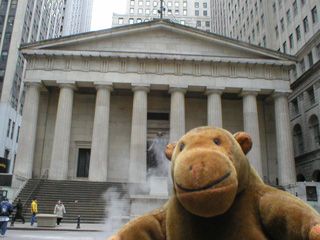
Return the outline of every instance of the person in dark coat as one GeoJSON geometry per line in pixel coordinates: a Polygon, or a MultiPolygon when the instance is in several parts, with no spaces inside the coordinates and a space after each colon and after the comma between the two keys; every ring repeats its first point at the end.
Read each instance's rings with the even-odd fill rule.
{"type": "Polygon", "coordinates": [[[23,208],[23,204],[21,203],[21,199],[18,199],[16,205],[14,206],[14,210],[16,207],[17,211],[16,209],[16,213],[12,218],[11,225],[9,226],[14,226],[14,221],[15,223],[16,219],[22,219],[23,224],[25,223],[25,219],[22,213],[23,208]]]}

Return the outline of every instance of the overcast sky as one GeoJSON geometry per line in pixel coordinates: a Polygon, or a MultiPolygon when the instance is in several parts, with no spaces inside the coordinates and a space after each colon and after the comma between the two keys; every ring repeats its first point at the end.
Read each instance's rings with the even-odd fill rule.
{"type": "Polygon", "coordinates": [[[91,27],[91,31],[93,31],[103,29],[110,28],[112,24],[112,14],[115,13],[125,13],[126,11],[126,0],[94,0],[93,3],[93,13],[91,27]]]}

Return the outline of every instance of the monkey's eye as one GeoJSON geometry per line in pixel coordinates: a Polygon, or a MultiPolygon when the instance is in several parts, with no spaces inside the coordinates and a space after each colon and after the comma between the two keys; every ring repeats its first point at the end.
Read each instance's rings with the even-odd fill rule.
{"type": "Polygon", "coordinates": [[[186,146],[182,143],[180,146],[180,151],[182,151],[185,147],[186,146]]]}
{"type": "Polygon", "coordinates": [[[214,143],[219,146],[221,146],[222,145],[220,141],[218,139],[214,139],[214,143]]]}

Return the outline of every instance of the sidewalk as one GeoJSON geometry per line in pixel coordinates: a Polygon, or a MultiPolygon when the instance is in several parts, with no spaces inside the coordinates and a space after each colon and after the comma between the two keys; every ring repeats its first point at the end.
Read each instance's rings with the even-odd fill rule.
{"type": "Polygon", "coordinates": [[[32,226],[31,227],[30,222],[25,222],[27,223],[23,224],[20,222],[15,222],[14,226],[10,228],[10,222],[8,222],[8,230],[35,230],[64,231],[77,231],[96,232],[101,232],[104,230],[105,226],[104,224],[90,224],[86,223],[80,224],[80,229],[76,229],[77,225],[77,223],[64,223],[62,222],[60,226],[52,227],[37,227],[37,223],[36,223],[32,226]]]}

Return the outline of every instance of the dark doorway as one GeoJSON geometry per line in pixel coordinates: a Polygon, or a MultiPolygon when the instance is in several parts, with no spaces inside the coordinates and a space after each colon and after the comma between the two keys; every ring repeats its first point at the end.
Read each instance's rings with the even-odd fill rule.
{"type": "Polygon", "coordinates": [[[78,160],[77,177],[82,177],[87,178],[88,176],[89,171],[90,157],[91,149],[85,149],[81,148],[79,149],[78,160]]]}

